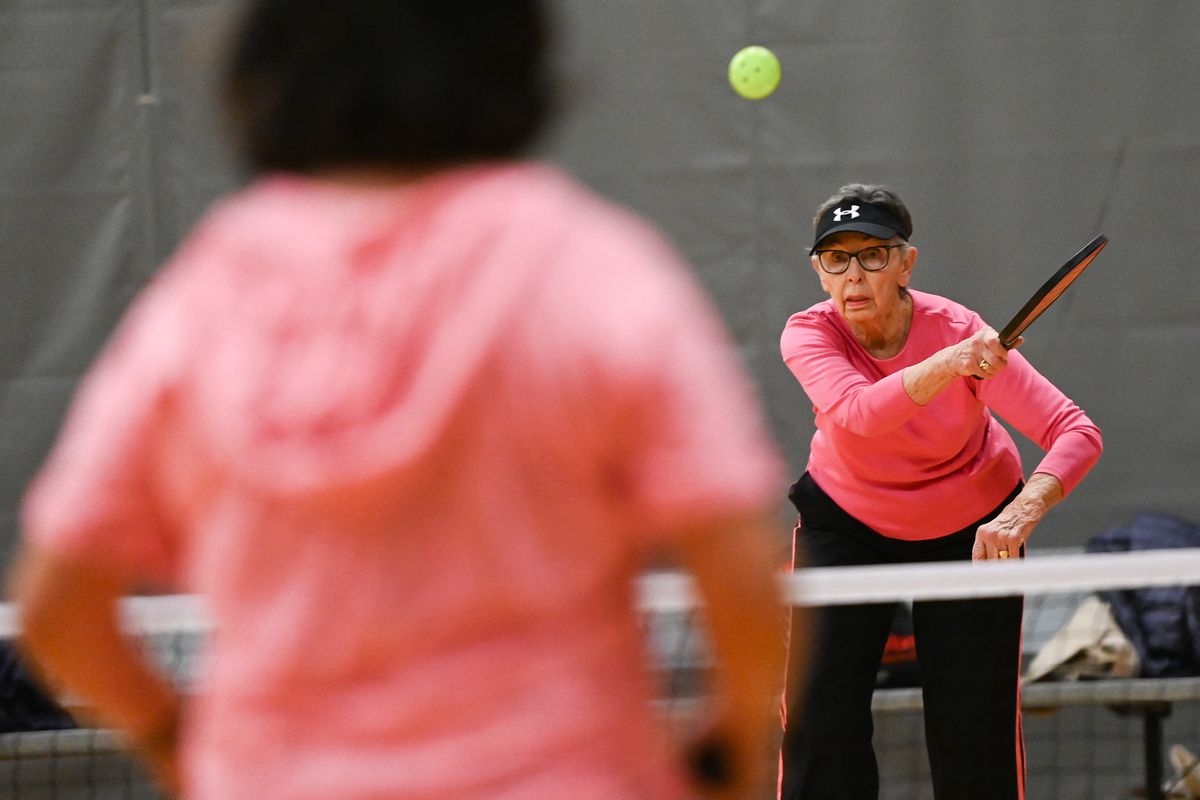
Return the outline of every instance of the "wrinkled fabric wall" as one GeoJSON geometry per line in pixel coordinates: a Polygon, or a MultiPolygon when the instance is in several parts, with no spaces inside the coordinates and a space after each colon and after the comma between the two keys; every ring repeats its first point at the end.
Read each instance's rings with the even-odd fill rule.
{"type": "Polygon", "coordinates": [[[165,2],[161,0],[0,0],[0,559],[7,560],[17,536],[17,509],[22,492],[46,453],[76,383],[126,305],[213,197],[237,184],[236,172],[222,146],[209,96],[211,52],[227,2],[165,2]]]}
{"type": "MultiPolygon", "coordinates": [[[[1200,519],[1200,385],[1200,319],[1191,194],[1200,169],[1200,6],[1190,0],[1033,2],[1025,0],[923,5],[881,0],[558,0],[564,110],[540,150],[594,187],[656,220],[688,256],[726,318],[760,386],[775,432],[796,473],[802,470],[812,426],[810,405],[778,358],[778,335],[788,315],[822,298],[806,258],[812,209],[843,182],[862,180],[892,184],[911,205],[920,254],[914,286],[957,298],[999,327],[1070,254],[1099,231],[1113,242],[1074,289],[1030,331],[1024,353],[1092,415],[1106,433],[1106,455],[1084,485],[1042,525],[1038,544],[1067,547],[1145,508],[1200,519]],[[774,96],[759,102],[743,101],[729,89],[723,73],[731,53],[748,43],[767,44],[782,58],[785,79],[774,96]]],[[[6,559],[15,539],[18,498],[47,450],[75,383],[129,300],[211,200],[240,181],[213,112],[211,61],[233,0],[0,0],[0,558],[6,559]]],[[[1036,463],[1037,449],[1025,446],[1026,466],[1036,463]]]]}

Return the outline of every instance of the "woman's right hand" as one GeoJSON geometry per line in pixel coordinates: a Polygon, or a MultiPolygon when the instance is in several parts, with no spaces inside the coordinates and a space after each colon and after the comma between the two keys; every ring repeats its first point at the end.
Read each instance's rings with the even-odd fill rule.
{"type": "Polygon", "coordinates": [[[692,788],[699,800],[750,800],[763,797],[770,788],[772,769],[771,737],[761,735],[762,730],[770,730],[769,716],[765,713],[737,719],[724,719],[712,724],[692,741],[686,744],[685,759],[692,788]]]}
{"type": "MultiPolygon", "coordinates": [[[[947,368],[954,376],[972,376],[980,378],[995,378],[1007,365],[1008,348],[1001,344],[998,333],[992,327],[985,327],[945,351],[947,368]]],[[[1016,349],[1024,339],[1018,338],[1011,348],[1016,349]]]]}

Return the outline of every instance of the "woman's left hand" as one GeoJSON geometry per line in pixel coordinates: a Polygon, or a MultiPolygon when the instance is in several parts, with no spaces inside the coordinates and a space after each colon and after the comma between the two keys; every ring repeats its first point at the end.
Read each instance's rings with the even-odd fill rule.
{"type": "Polygon", "coordinates": [[[1034,473],[1018,495],[992,520],[978,527],[972,551],[972,560],[989,560],[1021,557],[1023,546],[1035,528],[1050,508],[1062,499],[1063,494],[1061,482],[1055,477],[1044,473],[1034,473]]]}
{"type": "Polygon", "coordinates": [[[972,553],[972,560],[984,560],[1014,558],[1019,558],[1026,540],[1040,520],[1040,516],[1033,516],[1026,513],[1021,509],[1014,508],[1016,501],[1009,505],[994,519],[980,526],[977,531],[972,553]]]}

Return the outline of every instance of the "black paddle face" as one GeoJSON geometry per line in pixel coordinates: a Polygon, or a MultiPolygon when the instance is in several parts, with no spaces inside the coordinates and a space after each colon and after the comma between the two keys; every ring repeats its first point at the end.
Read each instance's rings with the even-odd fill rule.
{"type": "Polygon", "coordinates": [[[1019,312],[1010,321],[999,334],[1000,343],[1008,349],[1034,321],[1051,305],[1055,302],[1087,267],[1107,244],[1108,240],[1104,234],[1098,235],[1070,259],[1036,292],[1019,312]]]}

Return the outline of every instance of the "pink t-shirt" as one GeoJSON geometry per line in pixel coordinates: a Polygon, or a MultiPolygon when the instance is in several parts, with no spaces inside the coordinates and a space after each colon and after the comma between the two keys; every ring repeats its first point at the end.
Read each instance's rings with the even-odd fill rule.
{"type": "Polygon", "coordinates": [[[902,371],[985,326],[980,316],[959,304],[935,295],[912,290],[913,317],[904,349],[891,359],[875,359],[860,345],[830,299],[790,317],[780,340],[783,358],[813,403],[816,426],[807,469],[819,486],[848,513],[883,535],[906,540],[930,539],[960,530],[996,508],[1023,476],[1016,444],[992,411],[1047,452],[1035,470],[1058,478],[1068,494],[1098,459],[1102,445],[1100,432],[1083,411],[1029,364],[1017,350],[1009,353],[1008,367],[994,379],[978,381],[968,377],[954,382],[923,407],[914,402],[903,388],[902,371]]]}
{"type": "Polygon", "coordinates": [[[403,188],[346,188],[293,177],[268,177],[215,207],[131,310],[83,386],[52,456],[25,501],[25,529],[40,546],[136,577],[206,594],[216,622],[205,696],[190,711],[185,751],[188,796],[200,800],[391,800],[474,797],[495,800],[671,798],[682,784],[653,721],[631,584],[646,553],[695,520],[761,508],[779,491],[782,473],[749,384],[714,312],[674,253],[647,226],[596,198],[548,166],[499,164],[462,169],[403,188]]]}

